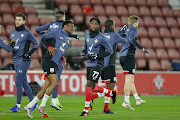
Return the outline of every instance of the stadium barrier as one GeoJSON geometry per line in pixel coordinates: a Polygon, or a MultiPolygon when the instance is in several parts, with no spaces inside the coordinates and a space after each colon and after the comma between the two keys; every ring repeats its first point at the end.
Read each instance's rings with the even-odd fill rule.
{"type": "MultiPolygon", "coordinates": [[[[135,83],[138,93],[142,95],[180,95],[180,89],[179,84],[180,86],[180,72],[137,72],[135,75],[135,83]]],[[[63,95],[85,95],[86,76],[86,72],[84,71],[77,72],[75,71],[66,71],[62,73],[59,88],[58,94],[63,95]]],[[[0,80],[2,83],[2,90],[4,90],[6,95],[12,94],[16,94],[15,79],[15,72],[13,71],[0,71],[0,80]]],[[[44,83],[43,76],[43,72],[41,71],[28,71],[27,76],[28,82],[35,81],[42,87],[44,83]]],[[[117,72],[117,82],[116,87],[118,90],[120,95],[123,95],[124,83],[124,76],[121,72],[117,72]]],[[[105,86],[105,84],[100,82],[99,81],[98,85],[103,86],[105,86]]]]}

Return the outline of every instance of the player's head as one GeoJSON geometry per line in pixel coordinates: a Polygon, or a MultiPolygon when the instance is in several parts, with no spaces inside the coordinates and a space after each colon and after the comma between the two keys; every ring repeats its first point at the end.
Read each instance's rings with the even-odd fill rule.
{"type": "Polygon", "coordinates": [[[90,29],[91,31],[95,31],[99,29],[100,27],[101,22],[100,21],[98,18],[91,18],[90,21],[90,29]]]}
{"type": "Polygon", "coordinates": [[[15,26],[18,27],[24,24],[25,24],[26,16],[22,13],[17,13],[15,17],[15,26]]]}
{"type": "Polygon", "coordinates": [[[129,25],[133,25],[134,27],[138,27],[139,19],[139,17],[135,15],[131,15],[133,16],[129,16],[128,19],[128,23],[129,25]]]}
{"type": "Polygon", "coordinates": [[[63,29],[69,33],[70,35],[73,31],[74,27],[74,23],[72,21],[68,20],[67,20],[65,21],[64,21],[62,25],[63,29]]]}
{"type": "Polygon", "coordinates": [[[105,23],[105,27],[106,29],[110,29],[115,30],[115,22],[112,20],[106,20],[105,23]]]}
{"type": "Polygon", "coordinates": [[[61,20],[65,21],[66,18],[65,13],[63,10],[59,10],[55,12],[55,19],[57,20],[61,20]]]}

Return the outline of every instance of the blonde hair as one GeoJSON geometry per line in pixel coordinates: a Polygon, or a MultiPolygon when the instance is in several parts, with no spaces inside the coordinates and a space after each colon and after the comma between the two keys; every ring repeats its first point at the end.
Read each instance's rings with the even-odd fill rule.
{"type": "Polygon", "coordinates": [[[128,24],[131,25],[132,25],[136,22],[138,22],[139,18],[139,17],[135,15],[132,15],[128,17],[128,24]]]}

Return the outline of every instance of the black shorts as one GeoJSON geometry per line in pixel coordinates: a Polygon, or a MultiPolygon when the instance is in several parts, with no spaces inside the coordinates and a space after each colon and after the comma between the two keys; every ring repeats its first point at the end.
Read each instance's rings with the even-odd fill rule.
{"type": "Polygon", "coordinates": [[[44,59],[43,57],[42,64],[42,68],[45,74],[46,73],[48,74],[46,75],[53,74],[57,74],[58,68],[57,64],[51,59],[49,59],[45,57],[44,59]]]}
{"type": "Polygon", "coordinates": [[[100,76],[101,76],[103,69],[103,68],[99,66],[94,66],[96,67],[87,67],[87,80],[89,80],[97,83],[97,81],[98,81],[100,76]]]}
{"type": "Polygon", "coordinates": [[[104,68],[102,72],[101,78],[103,79],[101,80],[107,81],[105,80],[110,80],[110,83],[116,83],[116,76],[115,65],[109,65],[109,66],[104,68]]]}
{"type": "Polygon", "coordinates": [[[135,70],[135,56],[131,55],[127,56],[121,56],[120,59],[120,63],[124,71],[124,74],[134,74],[135,70]]]}

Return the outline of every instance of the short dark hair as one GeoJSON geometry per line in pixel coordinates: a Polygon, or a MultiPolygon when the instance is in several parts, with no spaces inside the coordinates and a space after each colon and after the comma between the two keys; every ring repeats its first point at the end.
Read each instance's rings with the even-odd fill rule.
{"type": "Polygon", "coordinates": [[[16,17],[22,17],[24,22],[26,20],[26,16],[22,13],[18,13],[17,12],[16,17]]]}
{"type": "Polygon", "coordinates": [[[114,25],[114,21],[112,20],[106,20],[105,23],[105,28],[106,28],[110,29],[112,25],[113,26],[114,25]]]}
{"type": "Polygon", "coordinates": [[[55,12],[55,18],[56,20],[63,17],[65,14],[66,13],[62,10],[59,10],[55,12]]]}
{"type": "Polygon", "coordinates": [[[99,25],[101,24],[100,20],[97,18],[92,18],[91,17],[90,22],[94,20],[96,20],[99,25]]]}
{"type": "Polygon", "coordinates": [[[73,24],[75,24],[73,22],[69,20],[65,20],[62,25],[63,28],[65,24],[66,25],[70,23],[73,24]]]}

